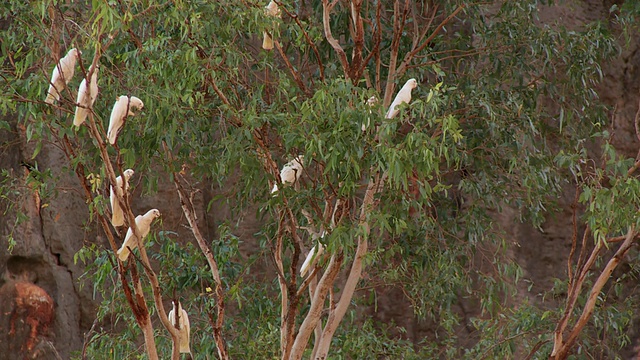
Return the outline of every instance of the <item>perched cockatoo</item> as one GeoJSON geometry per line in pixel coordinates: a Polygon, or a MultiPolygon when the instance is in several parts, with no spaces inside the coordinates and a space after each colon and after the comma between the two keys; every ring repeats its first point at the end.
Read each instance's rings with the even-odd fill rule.
{"type": "Polygon", "coordinates": [[[300,272],[301,277],[304,277],[308,271],[309,271],[313,268],[324,251],[324,246],[319,242],[312,247],[307,256],[301,267],[300,272]]]}
{"type": "MultiPolygon", "coordinates": [[[[98,71],[98,67],[96,67],[91,76],[89,88],[87,87],[86,78],[82,80],[78,91],[77,102],[80,106],[76,107],[73,125],[80,126],[84,122],[90,111],[97,97],[98,93],[97,79],[98,71]]],[[[93,66],[89,67],[89,73],[91,73],[93,66]]]]}
{"type": "MultiPolygon", "coordinates": [[[[265,14],[267,17],[278,18],[280,17],[280,10],[277,4],[272,0],[265,8],[265,14]]],[[[266,50],[271,50],[273,47],[273,40],[271,35],[265,30],[263,33],[263,43],[262,47],[266,50]]]]}
{"type": "MultiPolygon", "coordinates": [[[[293,184],[297,182],[301,176],[303,171],[303,155],[299,155],[298,157],[289,162],[285,164],[281,170],[280,175],[283,184],[293,184]]],[[[278,191],[278,184],[276,183],[272,189],[271,193],[274,193],[278,191]]]]}
{"type": "Polygon", "coordinates": [[[122,95],[117,98],[111,113],[107,136],[110,144],[114,145],[116,141],[117,135],[124,123],[125,116],[134,116],[132,109],[135,108],[139,110],[143,108],[144,106],[143,102],[138,98],[134,96],[130,96],[122,95]]]}
{"type": "Polygon", "coordinates": [[[370,116],[372,113],[371,107],[372,109],[378,101],[379,100],[375,97],[377,96],[371,96],[367,101],[367,105],[370,107],[369,112],[366,123],[362,123],[361,130],[364,132],[370,126],[371,118],[370,116]]]}
{"type": "Polygon", "coordinates": [[[182,307],[179,300],[177,307],[175,301],[172,301],[173,309],[168,313],[168,318],[172,325],[176,327],[179,331],[179,349],[180,353],[190,353],[190,324],[187,313],[182,307]],[[176,319],[176,313],[179,313],[179,317],[180,318],[176,319]]]}
{"type": "Polygon", "coordinates": [[[53,70],[45,102],[52,105],[54,101],[58,101],[61,95],[60,94],[72,78],[74,74],[76,62],[82,52],[72,47],[63,58],[61,58],[53,70]]]}
{"type": "MultiPolygon", "coordinates": [[[[110,200],[112,211],[112,217],[111,221],[113,226],[115,227],[124,225],[124,219],[123,212],[120,206],[115,193],[113,186],[110,186],[110,200]]],[[[130,169],[124,170],[124,182],[121,175],[116,178],[116,186],[122,190],[123,194],[128,191],[128,182],[132,175],[134,175],[134,170],[130,169]]]]}
{"type": "Polygon", "coordinates": [[[400,90],[390,106],[386,116],[387,119],[393,119],[398,113],[400,110],[396,107],[404,103],[409,103],[411,100],[411,93],[413,89],[417,87],[417,81],[413,78],[408,80],[400,90]]]}
{"type": "Polygon", "coordinates": [[[132,250],[142,244],[142,240],[147,236],[150,231],[151,224],[156,218],[160,216],[159,210],[155,209],[150,209],[146,214],[142,215],[138,215],[135,219],[136,226],[141,236],[141,240],[139,241],[133,236],[133,232],[131,228],[128,229],[125,239],[121,247],[117,252],[117,254],[121,261],[126,261],[130,253],[130,249],[132,250]]]}

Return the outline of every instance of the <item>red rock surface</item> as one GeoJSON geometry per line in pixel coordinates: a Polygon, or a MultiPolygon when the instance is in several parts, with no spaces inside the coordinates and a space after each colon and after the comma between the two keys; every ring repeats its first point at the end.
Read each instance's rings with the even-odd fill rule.
{"type": "Polygon", "coordinates": [[[0,351],[5,354],[24,354],[25,358],[35,358],[32,353],[37,344],[47,338],[49,328],[54,319],[54,301],[45,290],[34,284],[21,281],[9,281],[0,288],[0,303],[2,310],[0,314],[0,323],[2,327],[9,330],[0,334],[0,351]]]}

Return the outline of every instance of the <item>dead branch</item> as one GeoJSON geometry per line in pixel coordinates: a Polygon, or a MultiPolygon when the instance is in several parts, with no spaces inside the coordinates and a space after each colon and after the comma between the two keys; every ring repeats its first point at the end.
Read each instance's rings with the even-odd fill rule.
{"type": "MultiPolygon", "coordinates": [[[[189,224],[191,230],[198,244],[208,263],[215,283],[216,303],[216,320],[214,324],[214,340],[216,344],[219,359],[224,360],[229,358],[226,347],[226,343],[222,334],[225,310],[223,284],[220,275],[218,267],[212,252],[201,233],[198,226],[193,203],[192,198],[187,195],[185,189],[180,183],[178,179],[182,177],[179,173],[173,173],[173,180],[181,202],[181,206],[189,224]]],[[[171,162],[173,158],[165,142],[163,142],[163,147],[171,162]]]]}

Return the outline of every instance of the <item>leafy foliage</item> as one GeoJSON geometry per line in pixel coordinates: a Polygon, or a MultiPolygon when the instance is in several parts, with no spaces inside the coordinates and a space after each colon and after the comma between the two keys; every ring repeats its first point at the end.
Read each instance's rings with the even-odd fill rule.
{"type": "MultiPolygon", "coordinates": [[[[538,227],[556,210],[567,186],[578,184],[586,210],[581,219],[591,230],[596,243],[624,233],[631,224],[639,225],[640,182],[626,173],[634,161],[618,153],[609,138],[607,109],[599,102],[596,87],[603,76],[601,63],[620,52],[609,26],[602,23],[587,24],[580,31],[535,23],[540,5],[537,1],[507,1],[489,5],[455,1],[417,2],[396,45],[393,4],[365,3],[361,14],[367,21],[364,48],[376,51],[364,70],[366,81],[349,79],[323,32],[322,0],[284,6],[295,17],[284,16],[274,34],[282,51],[264,52],[257,47],[259,35],[272,24],[263,15],[263,4],[204,0],[155,3],[144,1],[6,3],[0,6],[0,17],[8,26],[2,33],[2,70],[0,112],[17,116],[28,142],[37,144],[32,158],[40,156],[43,144],[53,143],[66,149],[69,172],[87,169],[93,200],[88,208],[91,217],[106,214],[106,175],[99,152],[86,127],[70,128],[76,90],[96,51],[101,54],[100,91],[94,110],[99,131],[105,129],[113,98],[132,93],[145,101],[143,115],[129,118],[115,148],[107,148],[118,170],[133,168],[142,175],[143,193],[155,193],[160,177],[171,178],[187,168],[196,187],[216,189],[231,212],[229,223],[218,228],[218,238],[209,240],[222,275],[226,303],[232,312],[223,324],[231,357],[278,358],[281,327],[276,278],[259,273],[271,259],[275,240],[282,233],[280,208],[288,206],[299,226],[329,229],[332,221],[322,211],[328,196],[361,205],[368,181],[383,172],[387,179],[364,225],[354,205],[322,240],[330,254],[344,253],[346,261],[353,261],[359,238],[368,238],[371,244],[365,260],[368,279],[359,283],[402,288],[416,318],[436,322],[438,336],[415,345],[366,319],[352,318],[339,329],[331,358],[420,358],[446,356],[513,358],[531,352],[541,357],[551,353],[549,337],[561,313],[532,302],[512,308],[513,294],[524,273],[507,255],[509,234],[494,220],[506,207],[518,210],[518,219],[538,227]],[[80,69],[57,107],[43,104],[51,68],[65,50],[74,46],[83,51],[80,69]],[[399,117],[385,120],[386,109],[380,101],[371,108],[366,101],[372,96],[384,99],[383,84],[389,75],[398,88],[406,77],[420,80],[411,105],[402,105],[399,117]],[[276,197],[269,193],[278,171],[263,164],[268,156],[279,166],[302,154],[306,165],[299,187],[283,187],[276,197]],[[396,74],[387,61],[397,49],[401,60],[414,49],[420,17],[434,14],[429,45],[407,64],[407,74],[396,74]],[[232,234],[243,213],[256,209],[263,226],[255,239],[240,239],[232,234]],[[472,320],[462,319],[457,305],[467,297],[477,298],[482,313],[472,320]],[[474,327],[475,345],[466,346],[456,335],[463,325],[474,327]],[[605,166],[597,167],[587,147],[600,144],[605,166]],[[245,241],[257,241],[261,249],[245,257],[238,248],[245,241]],[[464,9],[456,18],[436,31],[436,25],[457,9],[464,9]],[[477,264],[478,257],[491,253],[490,272],[477,264]]],[[[148,242],[167,299],[179,294],[190,307],[194,354],[216,353],[210,337],[215,302],[207,260],[195,246],[179,241],[172,231],[160,231],[148,242]]],[[[87,353],[90,358],[135,358],[140,351],[138,329],[122,294],[113,254],[101,244],[89,244],[75,256],[87,265],[86,279],[100,303],[97,318],[112,327],[91,336],[87,353]]],[[[617,303],[597,310],[588,333],[598,337],[612,321],[615,335],[599,343],[586,336],[582,344],[590,352],[600,348],[615,349],[628,344],[629,305],[617,303]]],[[[356,48],[348,7],[336,6],[329,24],[348,54],[356,48]]],[[[35,179],[40,170],[23,181],[27,187],[49,194],[54,179],[35,179]]],[[[290,267],[299,251],[293,240],[286,238],[284,268],[290,267]]],[[[170,353],[170,337],[157,330],[159,353],[170,353]]],[[[13,185],[4,171],[0,197],[9,200],[13,185]]],[[[296,323],[301,324],[310,299],[304,297],[296,323]]],[[[619,23],[631,27],[633,15],[618,16],[619,23]]],[[[301,232],[303,244],[312,244],[311,235],[301,232]]],[[[356,305],[368,301],[355,297],[356,305]]]]}

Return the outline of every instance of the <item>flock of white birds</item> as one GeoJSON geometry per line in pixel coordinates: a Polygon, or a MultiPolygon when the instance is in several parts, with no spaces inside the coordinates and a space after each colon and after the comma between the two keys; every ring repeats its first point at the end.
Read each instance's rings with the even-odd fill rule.
{"type": "MultiPolygon", "coordinates": [[[[408,104],[411,100],[412,94],[412,90],[418,86],[417,80],[412,78],[407,81],[400,90],[394,99],[385,116],[386,119],[392,119],[396,117],[400,110],[399,106],[403,104],[408,104]]],[[[282,184],[292,184],[297,185],[304,169],[303,155],[298,155],[297,157],[284,165],[280,173],[280,176],[282,184]]],[[[324,246],[319,240],[311,249],[307,255],[301,267],[300,272],[302,278],[313,268],[324,251],[324,246]]],[[[367,101],[367,103],[372,109],[378,101],[376,97],[372,96],[367,101]]],[[[364,132],[370,124],[371,120],[368,115],[366,122],[362,124],[361,129],[364,132]]],[[[272,194],[278,192],[278,184],[276,183],[271,191],[272,194]]],[[[323,230],[320,240],[327,234],[323,230]]],[[[372,110],[368,111],[371,115],[372,110]]]]}
{"type": "MultiPolygon", "coordinates": [[[[74,75],[76,63],[82,53],[73,47],[56,65],[53,70],[45,102],[51,105],[60,100],[61,94],[74,75]]],[[[91,112],[99,91],[97,83],[98,67],[91,66],[86,74],[90,79],[88,86],[86,77],[79,86],[73,123],[77,128],[84,123],[87,117],[91,112]]],[[[121,95],[116,99],[110,117],[107,135],[108,142],[112,145],[116,144],[117,137],[124,125],[127,116],[134,116],[133,109],[141,110],[144,106],[143,101],[134,96],[121,95]]],[[[151,209],[144,214],[136,216],[135,221],[140,237],[140,241],[135,237],[132,228],[128,228],[123,244],[117,252],[118,257],[122,262],[126,262],[132,249],[137,248],[150,231],[152,222],[161,215],[158,209],[151,209]]],[[[111,224],[116,228],[125,224],[123,211],[117,199],[116,191],[123,195],[129,191],[129,180],[134,174],[134,169],[126,169],[121,176],[117,176],[115,187],[110,186],[110,203],[112,210],[111,224]]],[[[190,353],[189,347],[190,337],[190,325],[187,313],[178,302],[178,311],[174,302],[173,308],[169,313],[168,317],[170,321],[179,331],[179,344],[181,353],[190,353]],[[176,310],[180,315],[176,317],[176,310]]]]}
{"type": "MultiPolygon", "coordinates": [[[[67,87],[75,72],[75,66],[82,53],[73,47],[57,64],[53,70],[45,102],[49,104],[53,104],[60,99],[62,91],[67,87]]],[[[79,86],[73,123],[77,128],[84,122],[92,110],[98,94],[97,78],[98,74],[98,67],[90,66],[87,76],[91,78],[88,85],[85,77],[79,86]]],[[[121,95],[117,98],[111,113],[107,135],[108,142],[112,145],[116,144],[117,138],[124,125],[127,116],[134,116],[133,109],[140,110],[145,106],[140,99],[134,96],[121,95]]],[[[141,239],[137,240],[129,226],[122,246],[117,252],[118,257],[122,262],[126,262],[132,249],[137,248],[144,238],[149,234],[152,222],[161,215],[158,209],[151,209],[144,214],[136,216],[135,221],[141,239]]],[[[121,176],[116,177],[116,189],[110,185],[110,203],[112,210],[111,222],[115,228],[125,224],[123,211],[117,199],[116,191],[123,195],[129,191],[129,180],[134,174],[134,169],[126,169],[121,176]]],[[[174,300],[173,307],[168,316],[171,323],[180,331],[180,341],[179,345],[181,353],[190,353],[189,345],[190,339],[190,325],[187,313],[182,307],[179,300],[177,306],[174,300]]],[[[284,165],[280,172],[280,185],[292,185],[297,189],[304,167],[304,155],[299,155],[284,165]]],[[[391,119],[398,115],[400,105],[411,102],[411,91],[418,86],[416,79],[409,79],[400,90],[385,115],[385,119],[391,119]]],[[[324,251],[324,247],[320,240],[327,234],[323,231],[307,255],[300,269],[300,276],[305,277],[313,269],[324,251]]],[[[275,18],[280,17],[280,10],[275,2],[271,1],[265,9],[266,16],[275,18]]],[[[264,30],[263,47],[267,51],[273,49],[273,39],[271,34],[264,30]]],[[[367,100],[367,104],[372,108],[379,100],[374,96],[367,100]]],[[[276,181],[271,191],[274,197],[279,189],[276,181]]],[[[362,124],[362,132],[370,125],[370,117],[366,124],[362,124]]]]}

